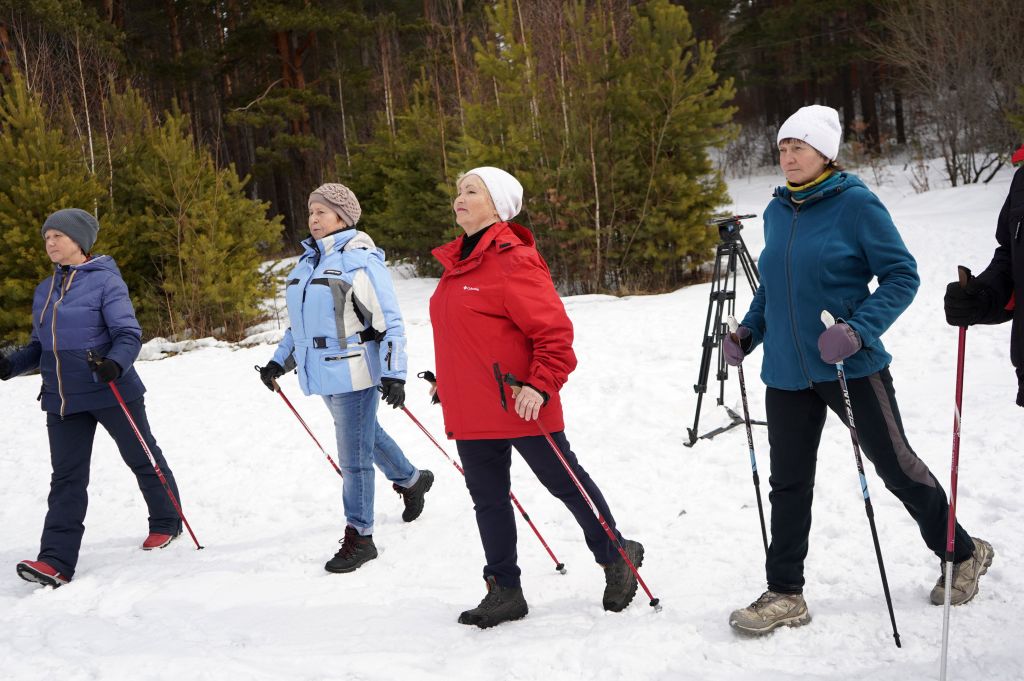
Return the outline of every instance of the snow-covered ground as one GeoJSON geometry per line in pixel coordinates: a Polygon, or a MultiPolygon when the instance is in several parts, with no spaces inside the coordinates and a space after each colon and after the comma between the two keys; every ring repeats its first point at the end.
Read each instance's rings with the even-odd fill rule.
{"type": "MultiPolygon", "coordinates": [[[[187,535],[161,552],[137,550],[146,533],[146,511],[132,478],[106,434],[96,436],[86,536],[75,580],[55,591],[18,580],[14,563],[35,556],[46,505],[49,465],[44,415],[37,406],[38,377],[21,377],[0,385],[0,567],[0,676],[4,679],[608,679],[844,679],[903,680],[938,678],[942,610],[927,603],[940,564],[923,546],[914,523],[871,471],[868,476],[903,649],[893,644],[848,435],[834,416],[823,434],[805,595],[814,621],[758,640],[738,638],[727,625],[728,613],[754,600],[763,590],[763,556],[743,428],[685,449],[686,428],[692,425],[708,284],[663,295],[620,298],[592,295],[564,299],[575,326],[579,365],[563,392],[569,436],[575,450],[604,491],[624,533],[648,548],[642,574],[665,608],[656,615],[642,595],[621,615],[601,610],[602,571],[594,565],[573,520],[517,460],[512,487],[569,573],[561,576],[527,527],[520,526],[520,557],[530,614],[525,620],[485,631],[456,624],[457,614],[483,597],[482,554],[467,491],[458,473],[401,412],[382,410],[382,422],[418,466],[431,468],[438,477],[419,521],[402,523],[400,500],[378,475],[376,540],[381,557],[353,574],[335,576],[322,570],[343,531],[340,480],[279,398],[263,388],[252,366],[267,362],[280,329],[265,327],[255,346],[200,342],[195,350],[136,365],[149,389],[146,400],[152,428],[179,481],[185,512],[205,549],[196,552],[187,535]]],[[[1024,679],[1018,614],[1024,609],[1022,418],[1008,356],[1009,324],[969,331],[958,513],[968,531],[992,541],[997,555],[976,599],[951,617],[950,679],[1024,679]]],[[[942,293],[960,262],[979,270],[991,257],[995,219],[1011,175],[1005,171],[992,184],[914,194],[898,167],[879,191],[918,260],[922,283],[916,302],[885,336],[906,429],[915,448],[942,481],[949,481],[956,332],[942,321],[942,293]]],[[[427,302],[436,281],[404,277],[396,282],[408,329],[411,371],[433,368],[427,302]]],[[[735,211],[761,213],[778,178],[767,175],[731,181],[735,211]]],[[[332,424],[319,398],[303,398],[292,375],[283,380],[284,390],[333,454],[332,424]]],[[[410,380],[408,407],[437,437],[442,434],[440,410],[429,405],[424,383],[410,380]]],[[[758,352],[746,363],[752,413],[764,415],[758,352]]],[[[704,401],[700,433],[728,421],[713,392],[704,401]]],[[[754,429],[767,506],[767,439],[763,428],[754,429]]],[[[762,246],[760,219],[752,219],[742,233],[755,256],[762,246]]],[[[185,348],[154,341],[144,355],[155,359],[185,348]]],[[[740,411],[736,376],[727,383],[726,404],[740,411]]],[[[738,312],[744,312],[750,295],[741,281],[738,312]]]]}

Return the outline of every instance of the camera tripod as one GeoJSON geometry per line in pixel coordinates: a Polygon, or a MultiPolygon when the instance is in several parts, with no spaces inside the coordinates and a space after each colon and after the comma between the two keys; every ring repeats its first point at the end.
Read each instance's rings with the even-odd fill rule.
{"type": "MultiPolygon", "coordinates": [[[[702,354],[699,373],[694,389],[698,396],[693,425],[688,431],[688,441],[683,444],[691,448],[698,439],[710,439],[719,434],[744,423],[744,418],[726,406],[731,422],[698,437],[698,425],[703,398],[708,389],[708,378],[713,352],[717,352],[717,378],[719,385],[718,405],[724,405],[724,386],[728,376],[728,368],[721,347],[722,340],[728,331],[725,319],[735,315],[736,286],[739,262],[753,295],[759,283],[759,272],[740,234],[742,227],[740,220],[755,217],[754,214],[719,218],[708,223],[718,227],[720,241],[717,246],[702,346],[702,354]]],[[[767,425],[762,421],[751,421],[752,424],[767,425]]]]}

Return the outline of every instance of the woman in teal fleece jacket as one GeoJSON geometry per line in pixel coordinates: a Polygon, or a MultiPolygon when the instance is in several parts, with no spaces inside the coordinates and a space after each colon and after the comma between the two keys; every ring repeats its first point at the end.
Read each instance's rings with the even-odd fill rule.
{"type": "MultiPolygon", "coordinates": [[[[767,589],[752,605],[732,612],[729,625],[743,633],[761,635],[783,625],[800,626],[810,620],[803,592],[817,451],[824,422],[829,408],[846,422],[846,409],[835,365],[843,361],[861,448],[887,488],[900,499],[918,525],[926,546],[941,560],[945,549],[949,504],[940,483],[913,451],[905,435],[888,367],[892,359],[880,338],[912,301],[920,283],[915,263],[885,207],[860,179],[835,165],[842,132],[836,110],[816,105],[799,109],[779,130],[780,165],[787,179],[786,186],[778,188],[764,214],[765,247],[759,259],[761,282],[741,326],[723,342],[726,361],[735,366],[759,344],[765,353],[762,367],[771,458],[771,541],[766,562],[767,589]],[[820,319],[826,309],[840,322],[826,330],[820,319]],[[877,287],[872,292],[868,285],[877,278],[877,287]]],[[[978,592],[978,579],[992,562],[993,547],[957,526],[952,604],[966,603],[978,592]]],[[[941,575],[929,597],[936,606],[944,603],[944,581],[941,575]]]]}

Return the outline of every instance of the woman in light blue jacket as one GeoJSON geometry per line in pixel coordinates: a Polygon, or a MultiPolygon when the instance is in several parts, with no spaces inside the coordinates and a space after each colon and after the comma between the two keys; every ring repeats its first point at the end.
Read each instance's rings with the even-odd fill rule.
{"type": "Polygon", "coordinates": [[[344,185],[328,182],[308,197],[310,238],[302,242],[305,251],[287,280],[286,295],[290,324],[271,361],[261,369],[261,380],[273,391],[276,379],[295,368],[304,395],[320,394],[334,418],[340,465],[344,475],[343,504],[347,523],[339,552],[324,566],[328,572],[350,573],[378,555],[372,538],[374,519],[374,464],[381,470],[404,500],[403,520],[410,522],[421,514],[425,495],[434,482],[430,470],[417,470],[377,421],[377,393],[394,408],[403,408],[406,361],[404,325],[383,253],[366,233],[354,229],[362,211],[354,194],[344,185]]]}

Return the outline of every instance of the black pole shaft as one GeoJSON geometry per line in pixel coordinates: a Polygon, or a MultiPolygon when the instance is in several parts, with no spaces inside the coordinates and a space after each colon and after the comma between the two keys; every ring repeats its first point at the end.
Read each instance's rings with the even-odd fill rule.
{"type": "Polygon", "coordinates": [[[849,429],[851,436],[856,463],[865,504],[865,510],[868,519],[885,598],[892,627],[896,646],[900,648],[901,644],[896,622],[889,588],[876,527],[874,519],[874,513],[870,498],[859,445],[859,440],[854,419],[850,397],[843,364],[836,363],[837,373],[843,395],[849,429]]]}

